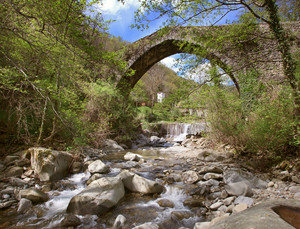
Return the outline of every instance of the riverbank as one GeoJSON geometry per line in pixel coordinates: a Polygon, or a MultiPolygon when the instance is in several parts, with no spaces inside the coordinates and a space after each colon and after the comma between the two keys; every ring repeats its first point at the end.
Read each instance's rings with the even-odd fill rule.
{"type": "MultiPolygon", "coordinates": [[[[100,228],[111,228],[120,214],[126,218],[122,228],[130,228],[147,223],[163,228],[195,228],[201,222],[210,222],[206,224],[212,226],[216,221],[245,210],[271,199],[288,200],[300,200],[300,182],[298,168],[286,162],[265,172],[260,172],[250,167],[249,163],[242,163],[233,150],[228,146],[221,145],[217,146],[203,138],[193,138],[171,147],[149,147],[126,151],[118,149],[107,151],[92,149],[85,149],[80,154],[72,155],[73,160],[67,177],[57,180],[41,181],[43,175],[33,167],[34,150],[21,152],[17,154],[6,157],[1,164],[1,198],[0,202],[1,210],[0,228],[32,228],[37,227],[50,228],[67,225],[62,223],[72,217],[74,228],[100,228]],[[101,179],[108,179],[119,180],[118,175],[125,171],[130,171],[129,177],[136,176],[140,180],[146,179],[160,186],[164,185],[164,191],[155,193],[144,193],[136,190],[130,191],[126,185],[124,196],[110,209],[100,216],[77,216],[65,211],[71,199],[87,188],[94,181],[101,179]],[[25,190],[34,188],[41,198],[36,202],[24,195],[25,190]],[[94,171],[91,165],[100,159],[103,170],[94,171]],[[24,210],[24,201],[29,204],[24,210]],[[127,156],[128,151],[132,153],[131,157],[127,156]],[[148,212],[146,216],[141,212],[148,212]]],[[[46,149],[46,156],[49,161],[55,152],[46,149]]]]}

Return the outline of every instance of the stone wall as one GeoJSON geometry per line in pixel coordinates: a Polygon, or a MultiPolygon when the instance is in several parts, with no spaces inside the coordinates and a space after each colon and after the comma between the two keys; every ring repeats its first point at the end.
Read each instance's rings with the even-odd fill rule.
{"type": "MultiPolygon", "coordinates": [[[[255,29],[250,31],[243,41],[239,36],[235,42],[233,33],[228,41],[224,40],[220,43],[214,46],[207,45],[207,41],[211,40],[211,36],[216,38],[212,40],[218,40],[220,35],[220,30],[224,36],[228,36],[227,32],[233,25],[213,26],[194,26],[170,28],[164,33],[160,30],[150,35],[135,42],[127,47],[124,57],[128,64],[127,67],[134,70],[135,74],[131,76],[122,76],[117,86],[120,88],[125,87],[133,88],[140,78],[155,64],[166,57],[178,53],[187,53],[196,54],[195,50],[204,49],[206,50],[204,58],[214,62],[226,71],[238,87],[238,83],[237,72],[244,71],[254,68],[260,72],[262,76],[262,80],[273,80],[282,81],[284,80],[281,56],[277,49],[277,42],[273,37],[266,24],[259,24],[255,29]]],[[[284,28],[292,34],[293,40],[291,40],[292,46],[292,51],[299,49],[300,43],[300,21],[296,22],[288,22],[283,24],[284,28]]]]}

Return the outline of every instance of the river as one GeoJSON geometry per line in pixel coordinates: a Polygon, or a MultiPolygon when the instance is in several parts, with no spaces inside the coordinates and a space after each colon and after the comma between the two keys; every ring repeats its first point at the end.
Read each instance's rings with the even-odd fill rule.
{"type": "MultiPolygon", "coordinates": [[[[148,147],[143,149],[115,152],[110,153],[100,159],[110,166],[110,172],[104,176],[115,176],[123,169],[128,169],[146,178],[164,183],[165,187],[165,191],[159,195],[145,195],[134,193],[127,193],[117,206],[103,216],[99,217],[92,215],[79,217],[83,223],[76,228],[111,228],[117,216],[121,214],[127,218],[126,228],[130,228],[148,222],[152,222],[157,224],[162,228],[177,228],[184,226],[192,229],[196,221],[203,221],[203,217],[197,213],[196,209],[191,209],[183,205],[184,200],[190,198],[186,191],[192,187],[181,182],[167,182],[165,175],[170,171],[180,174],[191,167],[185,160],[175,159],[168,154],[165,147],[163,152],[160,148],[152,148],[148,147]],[[124,161],[124,155],[129,151],[143,156],[143,162],[124,161]],[[160,207],[156,201],[167,199],[174,203],[174,207],[160,207]]],[[[71,198],[83,190],[86,186],[86,182],[91,175],[87,172],[73,175],[63,180],[56,182],[55,189],[48,192],[50,198],[47,202],[34,206],[32,210],[23,215],[19,215],[11,208],[4,212],[0,225],[4,222],[9,221],[12,226],[7,228],[33,229],[34,228],[56,228],[66,215],[66,209],[71,198]]]]}

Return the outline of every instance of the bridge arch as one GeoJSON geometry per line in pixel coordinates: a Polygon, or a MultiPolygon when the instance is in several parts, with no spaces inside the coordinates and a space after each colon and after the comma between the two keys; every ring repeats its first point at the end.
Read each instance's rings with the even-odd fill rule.
{"type": "MultiPolygon", "coordinates": [[[[179,53],[198,54],[196,50],[204,50],[205,46],[196,37],[207,37],[210,39],[214,38],[214,33],[210,33],[215,29],[216,31],[228,32],[230,27],[238,25],[225,25],[212,27],[202,26],[194,26],[167,28],[167,32],[163,33],[160,30],[129,45],[123,57],[127,63],[127,68],[134,71],[133,75],[125,74],[120,78],[116,85],[123,93],[128,94],[139,80],[154,64],[167,57],[179,53]]],[[[238,91],[239,88],[237,73],[241,71],[245,72],[250,69],[254,69],[260,72],[261,80],[268,80],[283,81],[284,77],[281,55],[277,49],[278,44],[266,24],[258,24],[256,30],[247,35],[246,39],[238,41],[238,45],[233,45],[231,40],[226,41],[217,49],[211,48],[207,48],[204,56],[202,57],[217,65],[221,68],[230,76],[238,91]]],[[[300,22],[293,22],[283,24],[286,29],[294,33],[296,38],[292,45],[297,48],[297,43],[300,39],[300,22]]],[[[221,34],[217,32],[215,39],[221,34]]]]}
{"type": "MultiPolygon", "coordinates": [[[[151,47],[141,55],[134,61],[130,61],[133,63],[128,67],[134,71],[134,74],[131,76],[123,76],[118,83],[117,88],[125,88],[130,90],[134,88],[135,85],[149,69],[157,63],[165,58],[175,54],[184,53],[193,54],[197,54],[197,50],[202,47],[199,45],[191,43],[187,44],[186,41],[176,40],[165,40],[156,45],[151,47]]],[[[202,57],[217,65],[222,69],[229,75],[231,79],[234,83],[239,92],[239,87],[238,82],[232,72],[228,71],[229,67],[216,55],[212,53],[207,53],[202,57]]]]}

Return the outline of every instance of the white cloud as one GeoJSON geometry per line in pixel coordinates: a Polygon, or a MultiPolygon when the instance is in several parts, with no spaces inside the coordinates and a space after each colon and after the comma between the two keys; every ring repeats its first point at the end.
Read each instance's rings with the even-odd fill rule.
{"type": "Polygon", "coordinates": [[[169,57],[167,57],[160,61],[161,63],[170,68],[174,71],[177,72],[179,71],[179,68],[177,67],[175,67],[176,60],[177,59],[171,56],[169,57]]]}
{"type": "Polygon", "coordinates": [[[97,4],[97,7],[105,14],[113,15],[117,15],[120,11],[127,10],[131,8],[137,9],[140,5],[140,4],[139,0],[126,0],[124,4],[116,0],[103,0],[102,3],[103,4],[97,4]]]}

